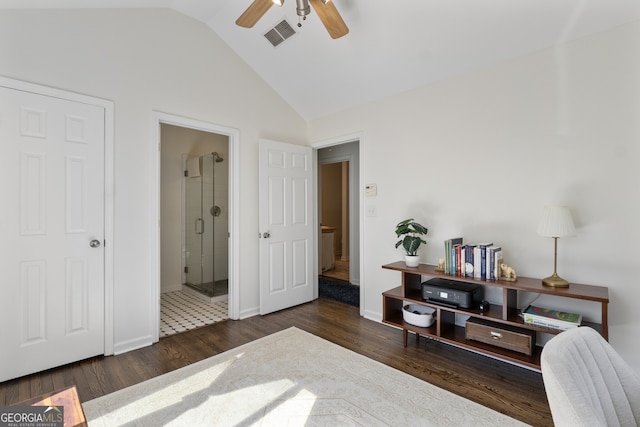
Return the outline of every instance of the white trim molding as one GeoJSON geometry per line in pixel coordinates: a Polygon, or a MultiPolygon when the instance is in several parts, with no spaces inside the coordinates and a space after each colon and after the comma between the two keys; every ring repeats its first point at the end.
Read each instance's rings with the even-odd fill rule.
{"type": "MultiPolygon", "coordinates": [[[[364,276],[365,272],[364,265],[364,208],[364,193],[363,189],[364,175],[364,132],[357,133],[336,137],[314,142],[310,145],[314,150],[314,156],[315,160],[314,165],[316,169],[314,174],[315,184],[314,188],[316,201],[318,196],[318,170],[317,166],[318,162],[316,150],[332,146],[354,142],[358,141],[359,185],[357,192],[357,196],[359,203],[359,210],[358,214],[359,222],[359,266],[360,304],[360,316],[366,316],[365,307],[366,281],[364,276]]],[[[318,211],[314,211],[315,231],[317,233],[319,226],[318,211]]],[[[316,252],[316,265],[317,267],[318,252],[317,245],[314,249],[316,252]]],[[[350,240],[353,245],[353,239],[350,235],[350,240]]],[[[331,159],[336,160],[337,158],[331,159]]]]}
{"type": "Polygon", "coordinates": [[[224,135],[229,138],[229,174],[230,178],[229,199],[229,291],[228,298],[229,316],[232,320],[238,319],[240,314],[239,281],[239,205],[239,147],[240,135],[238,129],[228,127],[212,123],[161,112],[153,111],[152,116],[152,134],[150,146],[152,160],[151,165],[151,181],[150,226],[151,226],[149,243],[151,256],[150,265],[152,315],[151,324],[156,326],[152,332],[153,342],[157,342],[159,338],[160,320],[160,189],[160,163],[161,141],[160,124],[166,124],[224,135]]]}

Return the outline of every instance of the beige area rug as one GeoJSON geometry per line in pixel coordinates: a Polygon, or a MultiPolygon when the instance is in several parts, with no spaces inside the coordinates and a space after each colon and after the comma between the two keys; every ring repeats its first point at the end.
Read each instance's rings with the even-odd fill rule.
{"type": "Polygon", "coordinates": [[[90,427],[144,426],[342,426],[523,426],[520,422],[399,371],[296,328],[290,328],[196,363],[136,385],[84,403],[83,407],[90,427]]]}

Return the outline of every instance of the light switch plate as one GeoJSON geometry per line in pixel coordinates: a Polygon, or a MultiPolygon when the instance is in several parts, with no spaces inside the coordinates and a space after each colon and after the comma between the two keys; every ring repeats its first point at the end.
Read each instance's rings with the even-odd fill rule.
{"type": "Polygon", "coordinates": [[[368,184],[366,185],[365,186],[365,194],[368,198],[369,197],[377,196],[377,184],[368,184]]]}

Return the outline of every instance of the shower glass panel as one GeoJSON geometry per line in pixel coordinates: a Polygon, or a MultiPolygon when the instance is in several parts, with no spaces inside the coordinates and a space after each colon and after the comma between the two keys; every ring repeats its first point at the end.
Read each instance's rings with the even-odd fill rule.
{"type": "MultiPolygon", "coordinates": [[[[222,209],[218,204],[226,205],[226,200],[217,200],[216,194],[226,187],[227,180],[224,171],[216,171],[223,159],[216,152],[198,158],[199,168],[193,163],[189,169],[189,177],[185,178],[186,201],[185,230],[185,239],[186,285],[210,297],[226,295],[227,291],[227,226],[220,217],[222,209]],[[223,178],[221,184],[216,186],[216,179],[223,178]]],[[[219,199],[226,199],[224,193],[219,199]]]]}

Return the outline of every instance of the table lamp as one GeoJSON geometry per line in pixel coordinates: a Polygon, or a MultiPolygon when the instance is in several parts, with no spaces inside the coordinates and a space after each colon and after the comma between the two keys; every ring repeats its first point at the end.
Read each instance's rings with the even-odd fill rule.
{"type": "Polygon", "coordinates": [[[546,237],[553,237],[554,241],[554,270],[553,275],[542,280],[543,285],[554,287],[568,287],[569,283],[557,275],[557,238],[562,237],[575,236],[575,229],[569,209],[563,206],[545,206],[542,218],[537,229],[537,234],[546,237]]]}

